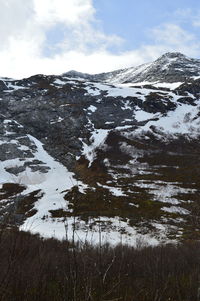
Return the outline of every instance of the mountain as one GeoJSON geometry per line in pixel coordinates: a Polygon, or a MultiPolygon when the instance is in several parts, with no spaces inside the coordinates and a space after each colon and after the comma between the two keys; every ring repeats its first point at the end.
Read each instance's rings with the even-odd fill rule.
{"type": "Polygon", "coordinates": [[[11,225],[15,224],[22,229],[37,232],[44,236],[67,237],[83,241],[98,242],[101,234],[101,240],[113,243],[127,243],[133,245],[139,241],[155,244],[168,241],[199,239],[200,197],[200,158],[199,154],[200,140],[200,93],[199,60],[190,59],[179,53],[167,53],[153,63],[138,67],[101,75],[90,75],[73,72],[57,76],[37,75],[20,80],[1,78],[0,84],[0,222],[6,221],[11,225]]]}
{"type": "Polygon", "coordinates": [[[100,81],[117,84],[122,83],[155,82],[165,82],[170,83],[179,82],[183,82],[186,80],[193,79],[196,77],[200,76],[200,60],[190,58],[180,53],[167,53],[162,56],[152,63],[143,64],[137,67],[128,68],[106,73],[91,75],[78,72],[74,71],[70,71],[64,74],[64,75],[77,78],[82,78],[95,81],[100,81]]]}

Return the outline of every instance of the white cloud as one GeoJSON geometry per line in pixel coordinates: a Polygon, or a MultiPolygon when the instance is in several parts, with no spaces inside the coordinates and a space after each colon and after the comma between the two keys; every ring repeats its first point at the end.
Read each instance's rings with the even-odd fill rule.
{"type": "Polygon", "coordinates": [[[193,26],[198,27],[200,27],[200,20],[194,20],[193,25],[193,26]]]}
{"type": "Polygon", "coordinates": [[[84,24],[84,23],[92,20],[95,12],[93,5],[91,0],[41,0],[34,0],[34,5],[36,16],[38,22],[44,25],[50,25],[54,24],[58,22],[64,23],[68,25],[84,24]]]}
{"type": "Polygon", "coordinates": [[[28,24],[29,16],[34,13],[33,12],[33,8],[31,4],[31,1],[27,1],[26,6],[24,0],[8,0],[6,1],[0,0],[0,37],[1,41],[0,46],[0,50],[8,47],[10,39],[14,37],[21,37],[23,36],[25,31],[28,24]]]}
{"type": "Polygon", "coordinates": [[[31,75],[35,73],[60,73],[72,68],[74,69],[83,66],[87,69],[90,64],[90,60],[94,64],[95,53],[99,60],[100,58],[99,53],[104,52],[104,56],[108,46],[118,45],[123,41],[120,37],[113,35],[107,35],[103,32],[99,30],[95,20],[95,10],[93,6],[92,0],[17,0],[8,0],[6,1],[0,0],[1,7],[0,14],[0,37],[1,41],[0,50],[0,56],[1,76],[21,77],[31,75]],[[45,50],[49,44],[54,44],[54,41],[48,40],[48,32],[57,28],[58,32],[61,28],[65,33],[61,40],[53,47],[57,49],[57,53],[46,57],[45,50]]]}
{"type": "Polygon", "coordinates": [[[95,11],[92,0],[6,0],[0,0],[1,7],[0,14],[0,37],[1,41],[0,48],[0,75],[14,77],[18,78],[32,75],[37,73],[56,74],[65,72],[71,69],[75,69],[79,71],[93,73],[113,70],[119,68],[142,64],[143,63],[155,59],[160,55],[167,51],[179,51],[191,56],[197,56],[200,51],[200,44],[196,36],[185,30],[179,25],[175,24],[165,24],[151,30],[152,43],[148,45],[143,45],[138,49],[131,51],[115,54],[109,51],[110,46],[118,46],[124,41],[116,35],[107,35],[98,28],[98,23],[95,19],[95,11]],[[61,28],[64,33],[57,42],[48,37],[48,33],[54,30],[59,32],[61,28]],[[48,54],[45,52],[48,46],[51,52],[51,47],[57,50],[48,54]]]}
{"type": "Polygon", "coordinates": [[[200,25],[200,11],[198,10],[197,9],[194,13],[194,10],[190,8],[184,9],[177,9],[179,10],[175,11],[174,16],[177,21],[177,22],[181,23],[181,22],[185,23],[190,24],[194,27],[199,27],[200,25]]]}
{"type": "Polygon", "coordinates": [[[168,44],[166,45],[171,45],[174,47],[184,44],[193,40],[194,40],[195,36],[194,35],[189,33],[184,30],[179,26],[174,24],[165,24],[167,25],[153,29],[152,32],[155,38],[155,41],[161,43],[168,44]]]}
{"type": "Polygon", "coordinates": [[[191,56],[195,56],[199,54],[200,50],[200,43],[198,38],[192,33],[181,28],[180,25],[172,24],[166,24],[156,28],[151,31],[153,35],[155,44],[163,49],[167,49],[164,51],[178,51],[191,56]]]}

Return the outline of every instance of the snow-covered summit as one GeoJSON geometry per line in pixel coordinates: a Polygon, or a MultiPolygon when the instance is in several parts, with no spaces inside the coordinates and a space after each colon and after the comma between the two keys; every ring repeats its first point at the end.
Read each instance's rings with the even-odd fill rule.
{"type": "Polygon", "coordinates": [[[170,83],[177,82],[183,82],[194,78],[200,76],[200,60],[196,59],[190,58],[181,53],[177,52],[168,52],[163,55],[153,62],[145,64],[140,65],[137,67],[133,67],[124,69],[116,70],[116,71],[98,74],[93,75],[72,71],[65,73],[66,76],[83,78],[89,80],[98,81],[116,84],[124,83],[153,82],[166,82],[170,83]]]}

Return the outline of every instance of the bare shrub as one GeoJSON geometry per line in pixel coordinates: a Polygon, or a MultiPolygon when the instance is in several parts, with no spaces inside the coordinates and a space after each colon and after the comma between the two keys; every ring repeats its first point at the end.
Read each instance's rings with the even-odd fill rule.
{"type": "Polygon", "coordinates": [[[54,239],[44,239],[30,233],[20,232],[16,229],[10,230],[4,229],[1,234],[0,247],[0,300],[5,301],[47,301],[101,301],[115,300],[130,301],[192,301],[199,300],[200,260],[199,252],[200,250],[200,243],[196,242],[189,242],[178,246],[170,245],[151,247],[146,246],[135,249],[131,247],[120,245],[113,248],[107,244],[99,246],[75,244],[68,241],[58,241],[54,239]]]}

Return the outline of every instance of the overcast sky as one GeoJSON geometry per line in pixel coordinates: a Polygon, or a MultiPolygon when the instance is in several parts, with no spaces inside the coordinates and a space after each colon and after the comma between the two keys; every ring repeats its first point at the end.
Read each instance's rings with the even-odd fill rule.
{"type": "Polygon", "coordinates": [[[168,51],[178,51],[192,57],[200,58],[200,0],[194,0],[78,0],[0,0],[0,75],[17,78],[28,76],[38,73],[51,74],[59,74],[73,69],[82,72],[96,73],[126,67],[130,67],[154,60],[159,56],[168,51]]]}

